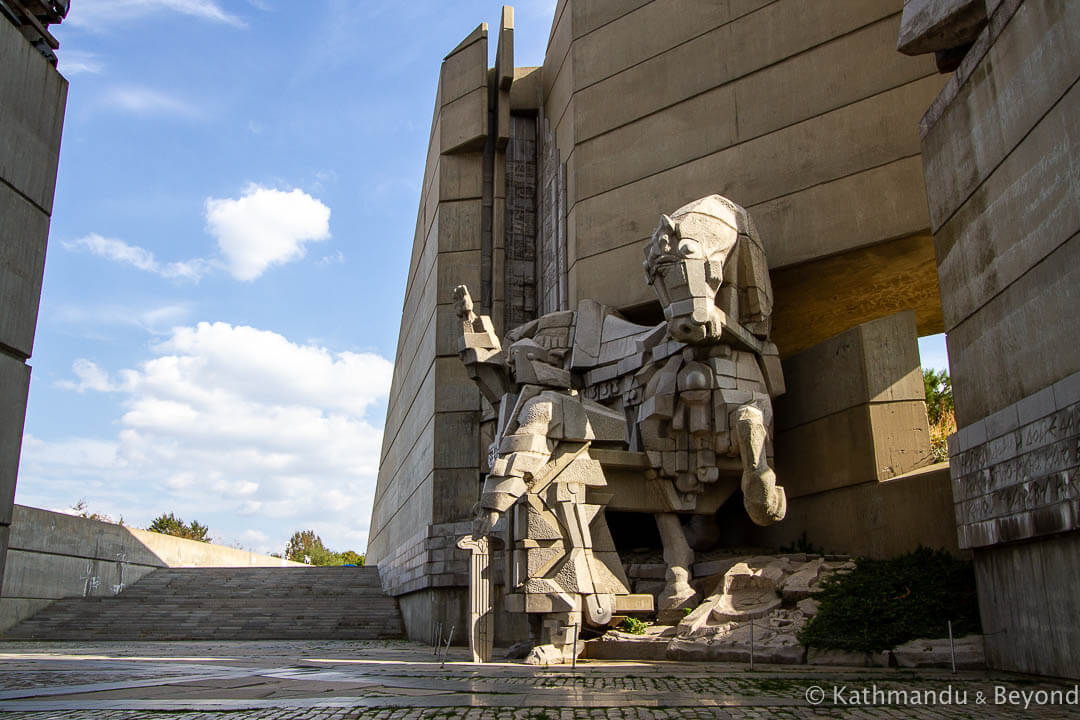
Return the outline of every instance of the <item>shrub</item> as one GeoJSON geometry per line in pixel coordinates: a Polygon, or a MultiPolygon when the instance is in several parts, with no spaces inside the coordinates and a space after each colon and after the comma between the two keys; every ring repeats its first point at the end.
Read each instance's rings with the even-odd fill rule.
{"type": "Polygon", "coordinates": [[[820,609],[799,634],[800,641],[808,646],[878,653],[917,638],[938,638],[947,636],[947,621],[952,621],[954,637],[981,631],[976,597],[974,571],[971,562],[956,559],[944,551],[935,551],[920,547],[916,551],[888,560],[859,559],[851,572],[834,574],[822,582],[822,590],[814,596],[820,603],[820,609]]]}

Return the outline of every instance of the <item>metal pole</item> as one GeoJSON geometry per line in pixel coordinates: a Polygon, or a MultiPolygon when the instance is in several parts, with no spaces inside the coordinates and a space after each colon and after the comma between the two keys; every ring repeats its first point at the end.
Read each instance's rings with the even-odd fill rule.
{"type": "Polygon", "coordinates": [[[450,630],[447,637],[447,640],[440,667],[441,668],[445,666],[446,659],[446,655],[451,644],[456,626],[451,624],[450,630]]]}
{"type": "Polygon", "coordinates": [[[754,661],[754,625],[753,620],[750,620],[750,670],[753,671],[754,661]]]}
{"type": "Polygon", "coordinates": [[[953,675],[957,672],[956,667],[954,644],[951,620],[947,621],[950,651],[952,670],[953,675]]]}
{"type": "Polygon", "coordinates": [[[580,623],[574,625],[574,636],[572,658],[572,669],[576,670],[577,648],[579,633],[580,623]]]}

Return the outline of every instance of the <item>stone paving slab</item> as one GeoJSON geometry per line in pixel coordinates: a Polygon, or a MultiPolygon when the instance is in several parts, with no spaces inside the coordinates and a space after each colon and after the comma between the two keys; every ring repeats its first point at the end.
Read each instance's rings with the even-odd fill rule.
{"type": "Polygon", "coordinates": [[[677,718],[861,718],[882,717],[939,719],[1036,717],[1080,718],[1080,689],[1072,682],[1003,673],[801,666],[759,666],[752,671],[741,663],[714,663],[583,661],[576,667],[539,668],[513,663],[471,664],[465,649],[452,648],[444,661],[429,648],[415,643],[376,641],[205,641],[195,642],[0,643],[0,718],[95,720],[273,720],[292,718],[304,720],[413,720],[420,717],[444,720],[673,720],[677,718]]]}

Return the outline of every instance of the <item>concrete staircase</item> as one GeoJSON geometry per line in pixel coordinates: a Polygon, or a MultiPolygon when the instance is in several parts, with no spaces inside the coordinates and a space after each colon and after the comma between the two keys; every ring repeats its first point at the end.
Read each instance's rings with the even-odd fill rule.
{"type": "Polygon", "coordinates": [[[405,637],[397,601],[382,592],[377,567],[256,568],[170,568],[153,571],[114,597],[63,598],[3,633],[1,640],[137,640],[392,639],[405,637]]]}

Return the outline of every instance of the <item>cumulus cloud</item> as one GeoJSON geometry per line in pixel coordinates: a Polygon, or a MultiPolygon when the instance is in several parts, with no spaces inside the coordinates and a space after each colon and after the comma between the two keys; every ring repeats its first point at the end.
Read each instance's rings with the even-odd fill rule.
{"type": "Polygon", "coordinates": [[[239,17],[225,11],[218,2],[211,0],[81,0],[72,10],[65,22],[75,26],[81,26],[96,30],[105,30],[115,25],[163,12],[170,12],[243,29],[247,24],[239,17]]]}
{"type": "Polygon", "coordinates": [[[174,278],[198,281],[205,273],[211,264],[206,259],[196,259],[180,262],[161,263],[156,260],[153,253],[139,246],[131,245],[120,240],[105,237],[95,232],[73,241],[62,243],[65,248],[71,250],[84,250],[99,256],[168,278],[174,278]]]}
{"type": "Polygon", "coordinates": [[[367,417],[388,395],[392,366],[386,359],[370,353],[336,352],[316,345],[295,343],[274,332],[219,322],[176,328],[170,337],[151,346],[153,357],[134,369],[109,372],[90,360],[78,360],[73,367],[75,378],[62,385],[77,392],[108,392],[121,401],[113,436],[105,439],[72,438],[50,442],[30,435],[24,445],[19,495],[36,487],[59,488],[139,523],[168,510],[210,525],[214,536],[229,531],[229,523],[249,526],[244,543],[257,543],[260,550],[280,549],[293,530],[315,528],[334,549],[361,549],[365,544],[381,441],[380,418],[367,417]]]}
{"type": "Polygon", "coordinates": [[[238,199],[206,199],[206,228],[215,238],[228,270],[237,280],[250,281],[260,276],[271,266],[290,262],[305,256],[307,243],[325,240],[330,237],[329,226],[330,209],[317,199],[298,189],[287,192],[251,184],[238,199]]]}
{"type": "MultiPolygon", "coordinates": [[[[198,281],[211,269],[223,268],[237,280],[249,282],[258,278],[272,266],[286,264],[305,257],[308,243],[323,241],[330,237],[329,224],[330,208],[317,199],[299,189],[287,191],[252,184],[237,198],[208,198],[205,202],[206,229],[215,239],[220,257],[198,258],[177,262],[159,262],[148,249],[94,233],[63,244],[67,250],[84,251],[167,278],[198,281]]],[[[324,256],[318,263],[344,262],[344,256],[339,249],[335,254],[324,256]]]]}

